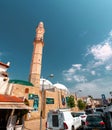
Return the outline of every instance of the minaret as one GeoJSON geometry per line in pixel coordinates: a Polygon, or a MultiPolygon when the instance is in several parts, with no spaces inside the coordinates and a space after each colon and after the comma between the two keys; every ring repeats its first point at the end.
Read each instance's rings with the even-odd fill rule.
{"type": "Polygon", "coordinates": [[[29,80],[34,86],[39,87],[40,87],[40,77],[41,71],[42,57],[42,53],[44,44],[43,40],[44,32],[45,34],[44,26],[43,22],[40,22],[36,29],[36,34],[33,44],[34,44],[34,48],[33,52],[31,65],[30,72],[29,80]]]}

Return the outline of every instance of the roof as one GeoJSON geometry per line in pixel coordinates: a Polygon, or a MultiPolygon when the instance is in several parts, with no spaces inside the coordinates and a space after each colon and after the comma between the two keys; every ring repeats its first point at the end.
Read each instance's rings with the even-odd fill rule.
{"type": "Polygon", "coordinates": [[[19,80],[9,80],[9,83],[19,84],[29,86],[34,86],[31,82],[27,81],[19,80]]]}
{"type": "Polygon", "coordinates": [[[0,94],[0,109],[30,109],[30,110],[34,108],[28,106],[24,104],[23,100],[20,98],[15,96],[5,95],[0,94]]]}
{"type": "Polygon", "coordinates": [[[3,71],[1,72],[0,73],[1,75],[5,77],[8,77],[8,73],[3,71]]]}
{"type": "Polygon", "coordinates": [[[0,65],[5,66],[3,67],[9,68],[9,65],[7,64],[3,64],[5,63],[0,62],[0,65]]]}
{"type": "Polygon", "coordinates": [[[0,94],[0,102],[22,102],[24,101],[20,98],[15,96],[5,95],[0,94]]]}
{"type": "Polygon", "coordinates": [[[41,87],[44,86],[44,89],[50,89],[56,87],[58,89],[64,90],[68,92],[67,86],[66,88],[63,84],[58,83],[54,84],[52,84],[49,80],[42,78],[40,80],[40,85],[41,87]]]}
{"type": "Polygon", "coordinates": [[[53,88],[53,85],[52,84],[49,80],[42,78],[40,80],[40,84],[41,90],[43,85],[44,87],[44,89],[49,89],[53,88]]]}
{"type": "Polygon", "coordinates": [[[63,84],[57,83],[53,85],[55,87],[59,89],[65,90],[68,91],[67,86],[66,88],[63,84]]]}
{"type": "Polygon", "coordinates": [[[44,85],[52,85],[52,84],[49,80],[42,78],[40,80],[40,84],[41,86],[44,82],[44,85]]]}
{"type": "Polygon", "coordinates": [[[15,103],[11,102],[13,103],[8,102],[4,103],[5,102],[0,102],[0,109],[26,109],[33,110],[34,108],[26,105],[23,103],[15,103]]]}

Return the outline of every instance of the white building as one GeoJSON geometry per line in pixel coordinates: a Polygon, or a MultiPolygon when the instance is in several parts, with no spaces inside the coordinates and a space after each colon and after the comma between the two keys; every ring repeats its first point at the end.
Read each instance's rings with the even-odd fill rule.
{"type": "Polygon", "coordinates": [[[9,62],[6,64],[5,64],[1,62],[0,63],[0,94],[5,94],[7,89],[9,79],[8,75],[7,70],[9,67],[10,63],[9,62]]]}

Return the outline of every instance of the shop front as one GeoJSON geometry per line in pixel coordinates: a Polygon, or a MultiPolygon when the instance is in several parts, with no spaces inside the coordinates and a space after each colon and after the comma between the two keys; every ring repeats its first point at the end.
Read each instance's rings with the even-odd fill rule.
{"type": "Polygon", "coordinates": [[[0,95],[0,130],[23,130],[24,128],[24,115],[28,113],[30,111],[28,110],[34,109],[24,104],[24,101],[23,103],[22,99],[15,97],[8,96],[4,95],[0,95]]]}

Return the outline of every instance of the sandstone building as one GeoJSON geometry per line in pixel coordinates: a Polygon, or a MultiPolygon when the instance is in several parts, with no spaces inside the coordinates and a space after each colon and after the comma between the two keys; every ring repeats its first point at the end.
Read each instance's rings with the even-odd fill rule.
{"type": "Polygon", "coordinates": [[[31,119],[40,118],[40,114],[42,111],[42,117],[45,118],[46,116],[46,114],[50,109],[65,108],[67,107],[66,100],[67,95],[68,97],[69,91],[64,85],[58,83],[54,84],[53,84],[49,81],[45,79],[40,79],[41,75],[42,56],[42,53],[44,45],[44,35],[45,31],[43,22],[40,22],[36,29],[36,35],[33,44],[34,48],[33,49],[32,59],[31,64],[29,77],[29,81],[17,80],[10,80],[6,71],[9,67],[9,63],[5,64],[1,62],[0,65],[0,77],[0,94],[4,94],[7,95],[20,97],[24,100],[27,100],[30,107],[33,107],[33,111],[32,109],[30,113],[30,118],[27,116],[26,120],[27,119],[31,119]]]}

